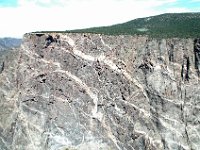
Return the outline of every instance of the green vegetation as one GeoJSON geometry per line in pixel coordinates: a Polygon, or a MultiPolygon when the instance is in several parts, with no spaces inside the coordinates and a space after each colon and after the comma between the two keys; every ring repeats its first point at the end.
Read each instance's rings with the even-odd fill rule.
{"type": "Polygon", "coordinates": [[[172,14],[164,14],[145,18],[141,18],[137,19],[124,23],[110,26],[102,27],[97,27],[85,29],[71,30],[66,31],[64,32],[71,33],[94,33],[110,35],[147,35],[151,37],[166,38],[174,37],[187,38],[191,37],[195,38],[200,36],[200,13],[174,13],[172,14]]]}

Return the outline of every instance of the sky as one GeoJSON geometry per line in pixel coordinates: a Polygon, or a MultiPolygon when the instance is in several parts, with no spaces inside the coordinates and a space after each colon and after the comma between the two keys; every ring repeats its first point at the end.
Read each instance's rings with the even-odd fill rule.
{"type": "Polygon", "coordinates": [[[37,31],[60,31],[85,28],[99,26],[103,26],[126,22],[132,20],[136,18],[145,17],[166,13],[185,12],[200,12],[200,0],[0,0],[0,16],[1,20],[0,25],[0,37],[13,37],[22,38],[23,34],[30,32],[37,31]]]}

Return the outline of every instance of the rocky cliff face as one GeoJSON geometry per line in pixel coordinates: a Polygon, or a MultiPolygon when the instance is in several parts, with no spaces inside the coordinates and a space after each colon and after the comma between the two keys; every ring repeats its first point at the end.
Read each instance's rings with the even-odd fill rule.
{"type": "Polygon", "coordinates": [[[39,34],[26,34],[19,51],[13,51],[7,56],[1,59],[3,66],[0,76],[0,83],[1,87],[0,92],[1,97],[0,102],[1,107],[0,112],[0,149],[5,150],[108,150],[165,150],[197,150],[200,146],[200,96],[199,91],[200,87],[199,83],[200,59],[200,39],[154,39],[143,36],[109,36],[93,34],[39,34]]]}

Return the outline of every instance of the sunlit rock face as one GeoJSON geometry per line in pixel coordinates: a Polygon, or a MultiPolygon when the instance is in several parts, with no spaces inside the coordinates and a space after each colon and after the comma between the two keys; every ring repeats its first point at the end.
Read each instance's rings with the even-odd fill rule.
{"type": "Polygon", "coordinates": [[[145,150],[149,149],[154,150],[198,150],[200,146],[200,96],[199,92],[200,88],[199,82],[200,56],[199,51],[200,39],[154,39],[143,36],[110,36],[94,34],[66,34],[48,33],[42,34],[39,33],[35,34],[26,34],[20,49],[15,51],[1,58],[1,63],[0,86],[0,150],[135,150],[145,150]]]}

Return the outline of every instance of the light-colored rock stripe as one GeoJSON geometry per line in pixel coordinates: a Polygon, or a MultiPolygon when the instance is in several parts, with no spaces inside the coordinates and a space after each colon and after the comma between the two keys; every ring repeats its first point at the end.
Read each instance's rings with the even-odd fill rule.
{"type": "MultiPolygon", "coordinates": [[[[93,110],[92,111],[92,117],[96,118],[100,120],[101,120],[102,116],[102,114],[97,112],[98,96],[91,91],[90,87],[79,78],[76,76],[72,74],[68,71],[66,70],[62,70],[61,67],[60,63],[58,62],[49,61],[45,59],[40,58],[41,61],[47,64],[50,64],[55,66],[58,68],[53,72],[61,73],[66,75],[70,78],[74,80],[78,85],[82,87],[91,98],[93,100],[94,106],[93,110]]],[[[25,53],[26,51],[27,53],[30,57],[34,58],[34,56],[38,56],[39,55],[31,51],[29,51],[25,49],[25,53]]],[[[23,46],[22,48],[24,48],[23,46]]]]}
{"type": "Polygon", "coordinates": [[[82,87],[91,98],[93,100],[94,104],[95,105],[93,110],[92,111],[92,116],[96,118],[98,118],[97,109],[98,98],[96,94],[95,94],[89,89],[91,88],[87,86],[86,83],[85,83],[80,79],[76,76],[72,74],[68,71],[59,69],[57,69],[53,72],[56,72],[61,73],[66,75],[70,78],[74,80],[80,87],[82,87]]]}
{"type": "MultiPolygon", "coordinates": [[[[98,102],[98,98],[96,94],[93,93],[90,89],[83,81],[76,76],[72,74],[68,71],[64,70],[61,69],[61,66],[59,62],[55,62],[46,60],[47,59],[40,58],[40,61],[44,62],[44,63],[53,65],[57,67],[57,69],[53,72],[62,73],[73,79],[78,85],[82,87],[91,98],[92,99],[95,106],[94,107],[92,111],[92,117],[97,118],[100,120],[102,119],[102,114],[100,113],[98,113],[97,106],[98,102]]],[[[135,85],[139,87],[142,91],[144,93],[143,87],[135,80],[133,80],[129,74],[124,70],[118,68],[116,64],[114,64],[111,60],[105,59],[107,58],[103,55],[97,56],[99,57],[94,57],[90,55],[87,55],[82,52],[78,50],[74,49],[73,52],[76,55],[88,61],[96,61],[98,60],[103,62],[108,65],[111,69],[118,72],[118,73],[122,73],[128,80],[135,83],[135,85]]],[[[149,116],[149,113],[140,108],[133,104],[128,102],[125,102],[125,103],[130,105],[141,112],[149,116]]],[[[39,57],[40,56],[32,51],[30,51],[26,50],[23,46],[22,48],[24,48],[26,53],[32,58],[35,56],[39,57]]],[[[67,38],[69,43],[72,46],[74,46],[73,41],[72,39],[68,38],[67,38]]],[[[68,50],[64,49],[61,50],[66,50],[64,51],[69,52],[68,50]]],[[[148,98],[147,95],[146,98],[148,98]]]]}
{"type": "MultiPolygon", "coordinates": [[[[135,85],[140,89],[141,89],[142,92],[148,101],[149,101],[148,97],[142,85],[127,72],[127,71],[123,69],[119,69],[115,63],[111,60],[107,58],[106,58],[104,54],[102,54],[99,56],[93,57],[95,56],[88,55],[84,53],[77,49],[76,48],[76,47],[73,41],[70,37],[67,37],[68,41],[67,41],[70,45],[71,46],[73,47],[73,53],[77,56],[85,60],[90,61],[97,61],[97,60],[102,62],[110,67],[110,69],[115,71],[120,74],[122,74],[127,80],[131,82],[135,85]]],[[[61,49],[66,51],[67,52],[71,52],[63,48],[61,49]]],[[[103,44],[105,44],[104,41],[103,44]]]]}

